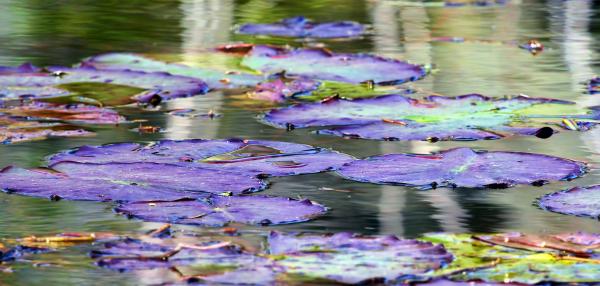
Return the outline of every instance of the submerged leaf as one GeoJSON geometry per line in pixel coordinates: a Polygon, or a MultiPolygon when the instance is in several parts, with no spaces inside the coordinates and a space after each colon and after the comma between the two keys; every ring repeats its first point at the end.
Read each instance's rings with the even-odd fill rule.
{"type": "Polygon", "coordinates": [[[310,220],[325,213],[326,207],[307,200],[300,201],[287,198],[259,196],[210,196],[195,200],[184,200],[171,202],[139,203],[130,203],[121,205],[115,209],[119,213],[146,221],[196,225],[212,227],[220,227],[233,222],[254,225],[274,225],[296,223],[310,220]]]}
{"type": "Polygon", "coordinates": [[[195,67],[174,63],[169,63],[134,54],[120,53],[111,53],[92,57],[84,61],[83,65],[90,66],[105,70],[123,70],[127,69],[146,72],[167,72],[174,75],[190,77],[202,80],[207,83],[209,88],[213,89],[218,88],[227,88],[246,87],[253,86],[265,79],[262,76],[251,74],[236,72],[229,72],[206,68],[195,67]]]}
{"type": "Polygon", "coordinates": [[[348,21],[321,23],[315,23],[301,16],[297,17],[287,18],[275,23],[269,24],[245,24],[239,27],[236,32],[242,34],[279,36],[292,37],[323,38],[347,38],[361,36],[365,31],[364,26],[356,22],[348,21]]]}
{"type": "Polygon", "coordinates": [[[336,54],[324,49],[296,49],[292,50],[273,46],[251,46],[245,45],[237,46],[233,45],[219,48],[223,51],[236,53],[241,52],[246,54],[241,64],[252,69],[268,74],[284,73],[290,76],[303,76],[311,79],[336,81],[352,83],[358,83],[371,81],[377,84],[391,85],[419,79],[425,76],[425,71],[422,67],[397,60],[364,54],[336,54]]]}
{"type": "Polygon", "coordinates": [[[382,184],[395,184],[413,186],[424,188],[449,187],[466,187],[473,188],[480,187],[503,188],[509,187],[519,184],[530,184],[541,185],[549,181],[565,180],[580,177],[585,173],[586,168],[585,163],[539,154],[515,152],[481,151],[475,151],[469,148],[456,148],[429,155],[405,154],[390,154],[372,157],[361,160],[354,161],[341,167],[337,172],[342,176],[352,180],[382,184]]]}
{"type": "Polygon", "coordinates": [[[576,187],[566,190],[548,194],[539,199],[538,204],[541,208],[549,211],[569,215],[588,217],[596,219],[600,219],[600,185],[593,185],[595,186],[583,187],[576,187]]]}
{"type": "Polygon", "coordinates": [[[430,96],[422,100],[413,99],[400,95],[389,95],[373,98],[352,100],[334,99],[318,103],[293,105],[289,107],[271,110],[265,114],[264,120],[268,123],[280,128],[291,126],[296,128],[337,126],[318,131],[319,133],[346,137],[385,140],[428,140],[432,141],[449,140],[466,140],[499,139],[512,134],[532,135],[542,138],[550,137],[554,131],[551,126],[561,127],[562,119],[596,120],[600,118],[599,108],[595,107],[587,109],[578,108],[574,103],[560,100],[520,96],[507,98],[492,98],[474,94],[455,97],[430,96]]]}
{"type": "Polygon", "coordinates": [[[117,99],[100,98],[94,100],[109,102],[113,100],[119,103],[128,103],[137,101],[144,103],[169,99],[205,93],[208,88],[203,81],[189,77],[175,76],[162,72],[149,73],[127,70],[99,70],[92,67],[69,68],[65,67],[49,67],[44,69],[22,70],[0,73],[0,98],[5,99],[35,98],[63,97],[72,95],[77,96],[84,84],[92,83],[117,84],[121,88],[125,86],[137,87],[146,91],[134,96],[127,102],[121,98],[117,99]],[[73,94],[69,89],[80,89],[73,94]]]}
{"type": "Polygon", "coordinates": [[[239,172],[256,175],[260,174],[276,176],[296,175],[319,172],[336,169],[342,165],[354,159],[350,156],[326,149],[300,144],[272,141],[246,140],[233,139],[225,140],[210,140],[195,139],[179,141],[164,140],[146,146],[132,143],[124,143],[99,146],[86,146],[53,155],[49,160],[51,164],[63,161],[68,161],[98,163],[117,163],[150,162],[192,167],[198,167],[239,172]],[[294,166],[281,165],[279,161],[292,161],[298,163],[294,166]]]}

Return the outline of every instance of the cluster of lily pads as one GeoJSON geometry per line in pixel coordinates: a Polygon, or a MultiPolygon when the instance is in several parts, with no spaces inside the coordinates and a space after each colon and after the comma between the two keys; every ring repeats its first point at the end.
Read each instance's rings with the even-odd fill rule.
{"type": "Polygon", "coordinates": [[[91,243],[95,245],[89,254],[97,266],[121,272],[133,272],[142,275],[156,273],[153,284],[236,284],[253,285],[338,283],[352,284],[423,285],[511,285],[546,283],[592,283],[597,281],[600,270],[600,234],[579,232],[550,235],[535,235],[516,233],[471,235],[467,234],[427,234],[416,239],[407,239],[389,235],[368,236],[349,233],[324,234],[312,233],[289,233],[274,231],[267,233],[246,233],[230,228],[208,233],[200,233],[174,229],[169,224],[142,235],[121,235],[110,233],[65,233],[53,236],[32,236],[12,241],[13,247],[0,252],[1,266],[9,266],[11,261],[21,261],[25,256],[29,259],[36,254],[59,250],[76,244],[91,243]]]}
{"type": "MultiPolygon", "coordinates": [[[[157,106],[166,100],[199,95],[218,89],[242,89],[250,100],[263,100],[282,105],[264,113],[258,120],[279,129],[316,128],[316,133],[359,139],[449,141],[501,139],[512,135],[527,135],[545,139],[560,131],[588,131],[600,120],[599,107],[577,107],[574,102],[522,95],[498,98],[480,95],[409,97],[411,91],[398,85],[427,76],[427,67],[369,54],[336,53],[323,48],[295,48],[264,45],[235,44],[216,48],[210,53],[234,59],[233,71],[171,63],[138,54],[114,53],[93,56],[73,67],[37,67],[27,64],[17,67],[0,67],[0,142],[11,143],[57,136],[87,136],[92,134],[78,124],[121,124],[129,121],[110,107],[133,104],[145,107],[157,106]]],[[[0,170],[0,189],[8,193],[59,200],[85,200],[114,203],[116,213],[145,221],[217,227],[238,223],[262,226],[304,222],[326,214],[327,207],[311,200],[255,195],[267,188],[269,176],[288,176],[331,171],[344,178],[366,183],[400,185],[422,189],[442,188],[506,188],[521,184],[541,186],[554,181],[575,179],[586,174],[587,166],[582,162],[534,153],[473,150],[469,148],[457,148],[430,154],[387,154],[360,159],[328,149],[286,142],[235,139],[219,140],[165,140],[148,144],[126,143],[81,147],[51,155],[43,168],[25,169],[10,166],[0,170]]],[[[264,247],[250,247],[246,234],[228,231],[229,236],[171,234],[168,227],[144,236],[125,237],[111,234],[72,234],[20,240],[18,245],[0,251],[0,262],[16,260],[29,254],[51,251],[47,243],[107,242],[91,252],[98,266],[119,271],[164,271],[170,273],[161,283],[212,283],[269,284],[298,282],[457,285],[464,283],[540,283],[597,282],[600,278],[600,234],[576,233],[543,236],[516,233],[488,235],[430,234],[413,240],[389,236],[363,236],[349,233],[325,234],[304,234],[273,232],[260,238],[264,247]]],[[[300,16],[271,24],[249,24],[237,27],[237,33],[307,38],[355,38],[368,30],[356,22],[315,23],[300,16]]],[[[600,217],[600,185],[570,189],[546,195],[536,202],[541,208],[558,213],[596,218],[600,217]]],[[[189,109],[169,111],[174,116],[202,116],[189,109]]],[[[472,1],[473,5],[501,4],[505,1],[472,1]]],[[[597,79],[589,82],[590,94],[597,90],[597,79]]],[[[527,49],[536,48],[537,43],[529,42],[527,49]]]]}

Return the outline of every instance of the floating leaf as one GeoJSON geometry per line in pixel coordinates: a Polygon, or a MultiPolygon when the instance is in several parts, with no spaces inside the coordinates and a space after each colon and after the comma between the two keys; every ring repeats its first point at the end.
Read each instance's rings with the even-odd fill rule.
{"type": "Polygon", "coordinates": [[[45,247],[49,246],[54,248],[57,247],[61,247],[70,246],[83,243],[105,242],[109,241],[118,240],[122,238],[114,233],[101,232],[87,233],[83,233],[76,232],[72,233],[62,233],[52,236],[28,236],[17,240],[24,245],[30,247],[45,247]]]}
{"type": "Polygon", "coordinates": [[[600,77],[595,77],[588,82],[588,93],[591,94],[596,94],[600,93],[600,77]]]}
{"type": "Polygon", "coordinates": [[[105,164],[96,164],[68,162],[62,162],[52,165],[53,170],[47,169],[28,170],[12,167],[4,168],[0,174],[0,187],[4,192],[54,199],[109,201],[131,201],[174,200],[200,197],[204,193],[215,193],[230,192],[236,194],[258,191],[265,187],[264,183],[250,175],[231,172],[198,168],[191,168],[164,164],[146,163],[121,164],[117,163],[105,164]]]}
{"type": "MultiPolygon", "coordinates": [[[[93,83],[116,84],[122,88],[126,86],[136,87],[147,91],[132,97],[130,102],[136,101],[145,103],[205,93],[208,88],[204,82],[190,77],[175,76],[162,72],[150,73],[126,70],[99,70],[92,67],[71,68],[63,67],[50,67],[31,71],[14,70],[12,74],[7,72],[0,74],[0,98],[39,98],[71,96],[69,89],[81,88],[84,83],[93,83]],[[78,87],[75,83],[82,84],[78,87]]],[[[119,98],[118,103],[124,100],[119,98]]],[[[76,90],[75,95],[80,92],[76,90]]]]}
{"type": "Polygon", "coordinates": [[[474,239],[468,234],[440,234],[428,234],[421,239],[442,244],[454,255],[454,260],[448,267],[438,270],[431,274],[432,277],[447,277],[454,281],[477,281],[534,284],[542,282],[573,283],[594,282],[598,281],[600,270],[600,261],[558,254],[554,250],[550,249],[546,252],[533,251],[490,244],[474,239]]]}
{"type": "Polygon", "coordinates": [[[184,200],[169,202],[158,202],[149,204],[144,202],[123,204],[116,208],[116,211],[127,216],[141,219],[146,221],[196,225],[214,227],[223,226],[233,222],[255,225],[274,225],[296,223],[310,220],[325,213],[327,208],[309,200],[296,200],[287,198],[258,196],[211,196],[196,200],[184,200]]]}
{"type": "Polygon", "coordinates": [[[144,92],[145,90],[141,88],[110,83],[86,82],[61,84],[55,87],[69,91],[69,95],[61,97],[41,98],[42,101],[56,103],[83,103],[92,105],[107,106],[112,106],[125,105],[131,103],[133,97],[144,92]]]}
{"type": "Polygon", "coordinates": [[[128,239],[121,242],[110,243],[106,243],[102,249],[95,250],[90,254],[94,258],[98,258],[97,265],[114,270],[127,271],[143,269],[162,268],[167,268],[176,266],[193,265],[197,267],[205,266],[214,266],[234,268],[253,263],[258,263],[265,259],[253,255],[244,253],[242,249],[237,246],[230,243],[217,241],[205,242],[198,244],[188,244],[186,245],[163,242],[146,241],[137,239],[128,239]]]}
{"type": "Polygon", "coordinates": [[[0,106],[0,113],[2,113],[14,116],[33,118],[40,120],[50,120],[92,124],[118,124],[124,122],[125,118],[121,116],[115,111],[111,109],[79,104],[59,105],[40,102],[31,102],[33,103],[4,107],[0,106]]]}
{"type": "Polygon", "coordinates": [[[50,249],[42,247],[26,246],[22,245],[18,245],[12,248],[0,251],[0,263],[3,262],[13,261],[18,260],[28,255],[33,254],[45,253],[50,251],[50,249]]]}
{"type": "Polygon", "coordinates": [[[357,160],[345,165],[338,170],[339,174],[346,178],[358,181],[382,184],[393,184],[413,186],[424,188],[447,187],[467,187],[471,188],[482,187],[505,188],[520,184],[528,184],[541,185],[551,181],[572,179],[581,176],[585,173],[586,167],[584,163],[556,157],[539,154],[515,152],[475,151],[469,148],[456,148],[429,155],[405,154],[392,154],[370,157],[363,160],[357,160]]]}
{"type": "Polygon", "coordinates": [[[303,76],[311,79],[358,83],[370,81],[376,84],[391,85],[419,79],[425,76],[425,71],[422,67],[397,60],[364,54],[337,54],[324,49],[288,49],[271,46],[232,45],[219,48],[221,51],[233,53],[246,53],[241,65],[269,74],[284,73],[289,76],[303,76]]]}
{"type": "Polygon", "coordinates": [[[315,23],[301,16],[296,17],[287,18],[275,23],[269,24],[245,24],[240,26],[235,32],[242,34],[279,36],[290,37],[321,38],[346,38],[357,37],[361,35],[365,32],[364,26],[359,23],[351,21],[332,22],[324,23],[315,23]]]}
{"type": "Polygon", "coordinates": [[[595,186],[583,187],[577,187],[566,190],[548,194],[539,199],[538,204],[541,208],[549,211],[569,215],[588,217],[596,219],[600,219],[600,185],[593,185],[595,186]]]}
{"type": "Polygon", "coordinates": [[[242,172],[248,174],[262,174],[276,176],[282,176],[314,173],[336,169],[340,166],[353,160],[350,156],[326,149],[300,144],[272,141],[244,140],[235,139],[223,140],[209,140],[196,139],[179,141],[165,140],[144,146],[139,144],[131,143],[124,143],[99,146],[86,146],[54,155],[49,160],[51,164],[62,161],[68,161],[98,163],[112,163],[119,162],[123,163],[144,162],[164,163],[192,167],[196,167],[242,172]],[[289,161],[296,162],[295,166],[290,166],[289,161]],[[287,162],[282,166],[281,161],[287,162]]]}
{"type": "Polygon", "coordinates": [[[281,79],[277,79],[260,83],[255,88],[255,90],[249,93],[250,98],[254,99],[271,101],[276,102],[281,102],[291,97],[311,92],[318,88],[319,83],[313,80],[300,78],[302,79],[297,79],[286,82],[281,79]]]}
{"type": "Polygon", "coordinates": [[[374,98],[350,100],[336,99],[310,104],[301,104],[269,111],[264,117],[265,122],[281,128],[288,128],[292,126],[296,128],[313,127],[338,126],[319,131],[319,133],[346,137],[385,140],[466,140],[497,139],[513,134],[532,135],[542,138],[550,137],[554,131],[550,126],[561,127],[561,119],[597,120],[600,116],[599,109],[595,107],[587,109],[578,108],[574,103],[560,100],[519,96],[507,98],[492,98],[474,94],[455,97],[429,96],[422,100],[413,99],[399,95],[388,95],[374,98]]]}
{"type": "Polygon", "coordinates": [[[396,88],[385,86],[371,86],[367,83],[359,84],[353,84],[341,82],[326,81],[322,81],[316,90],[295,94],[293,98],[308,101],[313,101],[330,100],[338,97],[340,98],[349,99],[366,98],[379,96],[389,94],[399,90],[396,88]]]}
{"type": "Polygon", "coordinates": [[[206,82],[211,89],[220,88],[227,88],[246,87],[253,86],[265,79],[262,76],[238,72],[230,72],[198,67],[192,67],[181,64],[164,62],[145,57],[140,55],[123,53],[111,53],[92,57],[84,61],[83,65],[95,67],[99,69],[116,70],[122,70],[127,69],[146,72],[167,72],[171,74],[176,75],[196,78],[206,82]]]}
{"type": "Polygon", "coordinates": [[[19,121],[14,118],[0,114],[0,144],[8,144],[47,139],[50,137],[71,137],[90,136],[95,134],[74,126],[55,123],[44,123],[33,121],[19,121]]]}
{"type": "Polygon", "coordinates": [[[297,235],[274,232],[269,237],[269,249],[271,254],[280,256],[276,263],[284,269],[288,275],[296,275],[308,279],[324,279],[344,283],[353,284],[371,282],[377,283],[408,279],[417,279],[429,271],[438,269],[451,262],[453,258],[441,245],[406,239],[400,239],[394,236],[382,236],[370,237],[354,235],[349,233],[339,233],[332,235],[297,235]]]}
{"type": "Polygon", "coordinates": [[[478,6],[482,7],[493,6],[499,6],[507,4],[510,0],[449,0],[451,1],[446,1],[444,2],[446,7],[452,7],[473,6],[478,6]]]}
{"type": "Polygon", "coordinates": [[[504,246],[512,248],[522,249],[539,252],[539,251],[567,253],[575,256],[584,257],[588,257],[592,256],[595,249],[600,255],[600,235],[596,234],[586,233],[578,232],[580,233],[568,233],[557,235],[537,235],[517,233],[513,233],[489,235],[477,235],[473,238],[492,244],[504,246]]]}

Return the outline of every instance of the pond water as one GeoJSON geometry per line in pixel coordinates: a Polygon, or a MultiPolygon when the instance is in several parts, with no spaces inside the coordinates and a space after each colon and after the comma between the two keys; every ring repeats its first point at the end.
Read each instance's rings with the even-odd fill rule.
{"type": "MultiPolygon", "coordinates": [[[[235,35],[230,29],[234,24],[250,22],[272,22],[285,17],[303,15],[319,21],[352,20],[372,25],[373,33],[359,40],[322,41],[330,50],[345,52],[371,52],[417,63],[435,65],[434,73],[419,81],[406,84],[421,94],[434,93],[449,95],[476,93],[492,96],[519,94],[572,100],[583,106],[600,105],[600,97],[584,94],[584,82],[600,72],[600,2],[588,0],[514,1],[508,6],[446,8],[395,1],[306,0],[302,1],[233,0],[131,1],[74,1],[0,0],[0,65],[16,65],[26,62],[42,65],[71,65],[86,57],[105,52],[120,51],[160,54],[184,63],[200,65],[196,55],[216,45],[235,42],[286,44],[300,46],[316,44],[290,40],[235,35]],[[525,42],[536,38],[545,45],[545,50],[536,56],[501,41],[525,42]],[[431,42],[432,37],[465,37],[465,43],[431,42]]],[[[591,169],[588,175],[574,181],[553,183],[542,187],[522,186],[500,190],[440,189],[424,191],[398,186],[383,186],[349,181],[330,173],[269,179],[272,184],[263,194],[309,198],[331,207],[329,214],[311,222],[263,229],[314,231],[319,232],[350,231],[371,234],[395,234],[407,237],[415,237],[427,232],[495,232],[518,231],[540,233],[585,230],[600,231],[600,222],[590,219],[567,216],[544,211],[532,205],[535,199],[545,194],[578,185],[600,184],[600,129],[584,132],[563,132],[545,140],[530,136],[523,136],[491,141],[456,142],[386,142],[363,140],[351,140],[315,134],[307,130],[284,131],[258,122],[256,116],[267,108],[263,106],[241,106],[231,94],[213,92],[206,95],[172,101],[165,104],[162,112],[141,111],[133,106],[118,109],[129,118],[148,119],[150,124],[166,128],[164,133],[141,134],[130,131],[133,125],[90,127],[98,136],[83,138],[55,138],[43,141],[0,146],[0,166],[13,165],[24,167],[40,166],[47,155],[81,145],[128,141],[149,141],[161,139],[214,138],[236,137],[288,141],[330,148],[358,157],[400,152],[427,153],[455,147],[469,147],[477,149],[533,152],[559,156],[589,162],[591,169]],[[190,108],[207,111],[212,110],[224,116],[212,120],[181,118],[168,115],[163,111],[176,108],[190,108]],[[322,187],[340,189],[344,192],[323,190],[322,187]]],[[[111,205],[87,202],[51,202],[47,200],[0,194],[0,237],[18,237],[33,234],[49,234],[67,231],[106,231],[129,233],[150,229],[159,225],[126,219],[111,212],[111,205]]],[[[15,274],[0,274],[0,284],[90,284],[138,284],[140,277],[96,268],[86,256],[89,246],[79,246],[59,254],[50,255],[47,259],[63,258],[70,263],[61,267],[34,267],[26,263],[14,265],[15,274]]]]}

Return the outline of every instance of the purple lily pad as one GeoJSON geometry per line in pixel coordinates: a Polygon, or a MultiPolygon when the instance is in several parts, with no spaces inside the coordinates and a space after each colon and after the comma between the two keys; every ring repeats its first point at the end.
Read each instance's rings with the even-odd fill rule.
{"type": "Polygon", "coordinates": [[[288,198],[259,196],[213,196],[195,200],[184,200],[169,202],[143,203],[130,203],[121,205],[116,208],[116,212],[129,216],[147,221],[206,226],[213,227],[223,226],[233,222],[255,225],[275,225],[296,223],[310,220],[327,212],[326,208],[309,200],[296,200],[288,198]]]}
{"type": "Polygon", "coordinates": [[[369,237],[354,235],[350,233],[339,233],[332,235],[297,235],[272,232],[268,240],[270,253],[282,256],[275,262],[289,274],[297,275],[306,278],[325,279],[343,283],[354,284],[369,282],[387,282],[419,277],[429,271],[439,269],[453,260],[453,256],[441,245],[407,239],[401,239],[394,236],[383,236],[369,237]]]}
{"type": "Polygon", "coordinates": [[[566,233],[554,235],[554,237],[562,241],[575,244],[587,246],[591,246],[596,245],[600,248],[600,234],[598,233],[578,232],[573,233],[566,233]]]}
{"type": "Polygon", "coordinates": [[[506,98],[492,98],[474,94],[455,97],[430,96],[421,101],[400,95],[389,95],[373,98],[349,100],[337,98],[316,103],[295,105],[270,111],[265,114],[264,121],[279,128],[295,128],[336,126],[319,131],[317,133],[356,138],[383,140],[466,140],[499,139],[509,135],[534,135],[541,138],[548,138],[555,132],[550,126],[562,127],[568,130],[560,121],[568,117],[572,120],[600,119],[600,115],[597,107],[582,109],[575,106],[573,102],[541,98],[532,98],[521,96],[506,98]]]}
{"type": "Polygon", "coordinates": [[[229,192],[233,194],[237,194],[262,190],[266,186],[263,182],[248,175],[222,171],[197,168],[189,168],[171,165],[147,163],[123,164],[116,163],[100,165],[69,162],[62,162],[53,165],[54,170],[45,169],[29,170],[12,167],[4,168],[0,174],[0,189],[6,192],[29,196],[42,197],[53,199],[108,201],[134,201],[175,200],[200,197],[210,193],[218,193],[229,192]]]}
{"type": "Polygon", "coordinates": [[[538,204],[541,208],[549,211],[569,215],[588,217],[596,219],[600,219],[600,185],[593,185],[595,186],[583,187],[577,187],[566,190],[548,194],[539,199],[538,204]]]}
{"type": "Polygon", "coordinates": [[[74,126],[54,123],[44,123],[33,121],[20,121],[14,118],[0,114],[0,144],[9,144],[29,141],[42,140],[51,137],[74,137],[91,136],[95,134],[74,126]]]}
{"type": "Polygon", "coordinates": [[[595,77],[588,82],[588,93],[591,94],[596,94],[600,93],[600,77],[595,77]]]}
{"type": "Polygon", "coordinates": [[[372,157],[352,162],[339,169],[338,173],[348,179],[379,184],[394,184],[412,186],[423,188],[448,187],[466,187],[470,188],[485,187],[505,188],[518,184],[527,184],[542,185],[549,181],[572,179],[583,175],[586,170],[585,163],[539,154],[517,152],[475,151],[469,148],[456,148],[429,155],[405,154],[391,154],[372,157]]]}
{"type": "Polygon", "coordinates": [[[243,46],[230,46],[222,47],[221,50],[227,52],[247,52],[241,64],[255,70],[270,74],[285,72],[288,76],[300,76],[312,79],[357,83],[371,81],[377,84],[390,85],[417,80],[425,76],[425,70],[420,66],[397,60],[366,54],[341,54],[333,53],[325,49],[288,49],[271,46],[243,46]]]}
{"type": "Polygon", "coordinates": [[[100,163],[123,163],[148,162],[174,164],[184,166],[233,171],[256,175],[260,174],[276,176],[282,176],[314,173],[336,169],[342,165],[355,159],[350,156],[326,149],[300,144],[272,141],[246,140],[233,139],[225,140],[208,140],[197,139],[177,141],[166,140],[145,146],[133,143],[124,143],[99,146],[84,146],[77,149],[56,154],[49,159],[50,164],[65,161],[100,163]]]}
{"type": "Polygon", "coordinates": [[[244,24],[237,29],[237,33],[255,35],[265,35],[291,37],[322,38],[348,38],[361,36],[365,31],[364,26],[359,23],[351,21],[332,22],[324,23],[315,23],[301,16],[296,17],[287,18],[275,23],[269,24],[244,24]]]}
{"type": "Polygon", "coordinates": [[[260,83],[256,86],[254,91],[249,93],[249,95],[252,99],[256,99],[277,102],[282,102],[291,97],[307,93],[316,90],[319,86],[319,82],[313,80],[301,78],[302,79],[297,79],[286,82],[281,79],[277,79],[270,81],[260,83]]]}
{"type": "Polygon", "coordinates": [[[195,95],[207,92],[208,86],[202,81],[191,77],[175,76],[162,72],[149,73],[127,70],[99,70],[92,67],[71,68],[65,67],[50,67],[43,69],[31,67],[27,69],[21,68],[5,69],[13,72],[6,72],[0,73],[0,98],[44,98],[69,95],[69,91],[59,88],[61,84],[88,82],[117,84],[137,87],[147,89],[147,91],[135,96],[133,100],[144,103],[159,100],[164,100],[195,95]]]}
{"type": "Polygon", "coordinates": [[[91,254],[92,258],[97,258],[97,265],[109,269],[121,271],[126,271],[157,268],[167,268],[177,266],[193,265],[197,267],[208,266],[235,267],[240,267],[249,264],[262,262],[264,259],[250,254],[244,253],[240,247],[233,245],[215,241],[192,245],[185,247],[179,247],[168,243],[154,242],[150,242],[134,239],[128,239],[122,242],[106,243],[102,249],[94,250],[91,254]]]}
{"type": "Polygon", "coordinates": [[[220,88],[225,88],[246,87],[253,86],[265,79],[262,76],[244,73],[233,73],[204,68],[192,67],[186,65],[174,63],[168,63],[156,60],[139,55],[123,53],[112,53],[95,56],[87,59],[81,64],[84,66],[89,66],[104,70],[131,70],[147,72],[167,72],[173,75],[189,77],[195,78],[206,82],[211,89],[220,88]]]}
{"type": "Polygon", "coordinates": [[[7,250],[0,250],[0,263],[5,262],[18,260],[28,255],[32,254],[36,254],[50,252],[51,250],[47,248],[31,246],[18,245],[7,250]]]}
{"type": "Polygon", "coordinates": [[[446,1],[444,2],[446,7],[454,7],[473,6],[485,7],[494,6],[500,6],[505,5],[511,0],[474,0],[472,1],[446,1]]]}
{"type": "Polygon", "coordinates": [[[79,104],[59,105],[41,102],[32,102],[32,103],[4,108],[0,105],[0,113],[8,114],[14,116],[33,118],[44,120],[56,120],[70,122],[74,122],[90,124],[117,124],[125,122],[125,118],[112,109],[103,108],[99,107],[79,104]]]}

